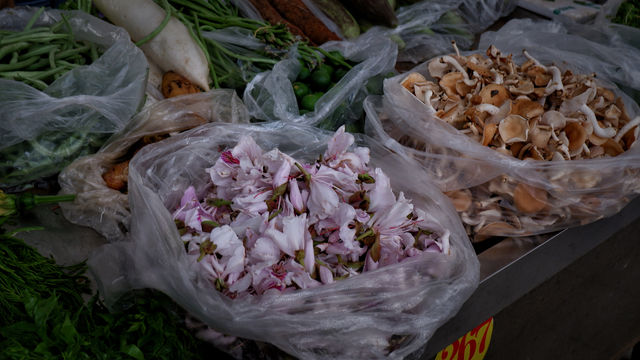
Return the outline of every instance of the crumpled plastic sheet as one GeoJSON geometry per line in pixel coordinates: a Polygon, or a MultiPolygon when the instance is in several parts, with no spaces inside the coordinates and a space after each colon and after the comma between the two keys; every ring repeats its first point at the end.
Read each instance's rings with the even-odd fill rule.
{"type": "Polygon", "coordinates": [[[252,117],[262,120],[273,122],[280,120],[298,124],[314,125],[333,130],[346,123],[347,124],[358,120],[362,114],[362,102],[368,93],[366,86],[368,81],[376,76],[381,76],[394,71],[397,52],[397,45],[387,38],[366,34],[352,41],[333,41],[325,43],[322,48],[327,51],[337,50],[347,59],[358,63],[343,76],[332,89],[328,91],[317,101],[314,111],[300,115],[292,84],[302,66],[297,57],[297,52],[294,48],[289,57],[275,64],[272,70],[258,74],[247,86],[244,92],[243,99],[252,117]]]}
{"type": "Polygon", "coordinates": [[[461,49],[470,49],[474,44],[475,36],[489,27],[500,18],[508,15],[516,8],[517,2],[513,0],[504,1],[494,0],[457,0],[453,1],[443,0],[436,0],[432,1],[421,1],[414,4],[398,8],[396,12],[399,22],[398,28],[388,29],[377,27],[372,30],[386,35],[400,42],[398,58],[399,62],[419,63],[438,55],[451,52],[452,48],[451,41],[456,41],[457,46],[461,49]]]}
{"type": "MultiPolygon", "coordinates": [[[[14,186],[56,173],[78,156],[85,155],[97,150],[109,135],[123,128],[143,103],[147,76],[147,62],[144,55],[130,40],[125,30],[82,12],[67,12],[75,39],[93,42],[107,51],[91,65],[80,66],[66,73],[42,92],[22,82],[0,78],[0,151],[6,155],[0,166],[0,186],[14,186]]],[[[28,7],[0,10],[0,29],[21,30],[37,9],[28,7]]],[[[34,25],[41,26],[54,23],[61,19],[61,11],[47,9],[34,25]]]]}
{"type": "Polygon", "coordinates": [[[449,200],[434,186],[416,163],[389,151],[365,135],[357,138],[358,146],[368,146],[371,151],[371,167],[379,167],[390,177],[392,188],[397,192],[403,191],[416,207],[424,209],[433,219],[434,228],[449,229],[452,250],[450,255],[432,253],[326,285],[285,294],[268,294],[231,299],[217,291],[211,283],[197,276],[185,252],[184,246],[171,215],[187,187],[192,184],[197,192],[205,189],[208,179],[205,168],[212,166],[220,155],[220,145],[233,146],[242,135],[250,135],[264,151],[276,148],[300,160],[311,161],[324,151],[331,133],[310,127],[279,122],[253,125],[210,123],[142,149],[132,161],[129,176],[130,201],[132,216],[130,237],[127,241],[109,244],[97,250],[89,261],[89,265],[108,304],[113,305],[121,294],[132,288],[155,288],[169,295],[195,318],[221,333],[275,345],[282,350],[301,359],[376,358],[397,359],[419,356],[424,346],[435,330],[456,313],[477,286],[479,274],[479,262],[449,200]],[[391,349],[387,349],[389,339],[395,343],[391,349]]]}
{"type": "Polygon", "coordinates": [[[168,134],[186,130],[202,124],[203,121],[210,122],[249,123],[249,116],[244,105],[232,89],[221,89],[202,93],[180,96],[159,101],[147,107],[137,114],[125,128],[111,137],[97,153],[76,159],[60,173],[58,180],[63,194],[77,194],[74,201],[60,204],[66,219],[75,224],[91,227],[110,241],[124,240],[130,226],[131,216],[127,194],[108,187],[102,176],[112,166],[121,161],[128,152],[130,147],[144,136],[168,134]]]}

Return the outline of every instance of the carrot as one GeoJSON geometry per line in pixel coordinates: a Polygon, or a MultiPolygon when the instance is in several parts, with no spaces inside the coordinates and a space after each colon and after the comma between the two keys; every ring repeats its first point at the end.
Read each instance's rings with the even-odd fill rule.
{"type": "Polygon", "coordinates": [[[338,36],[326,27],[327,26],[311,12],[304,4],[301,0],[270,0],[271,3],[276,10],[286,19],[299,27],[307,36],[311,41],[317,44],[322,44],[328,41],[335,40],[341,40],[338,36]]]}
{"type": "Polygon", "coordinates": [[[268,0],[249,0],[258,11],[264,20],[274,25],[279,24],[284,24],[293,35],[299,36],[305,40],[310,40],[301,29],[287,20],[270,4],[268,0]]]}

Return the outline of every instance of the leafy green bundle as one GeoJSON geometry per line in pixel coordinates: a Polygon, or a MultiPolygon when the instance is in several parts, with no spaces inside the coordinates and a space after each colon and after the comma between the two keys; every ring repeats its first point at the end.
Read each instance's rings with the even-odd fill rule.
{"type": "Polygon", "coordinates": [[[53,259],[44,257],[36,250],[14,236],[15,232],[7,232],[0,229],[0,346],[3,350],[0,359],[181,359],[198,358],[216,351],[209,345],[195,338],[183,325],[184,311],[162,293],[145,290],[137,293],[130,293],[126,301],[129,306],[126,310],[110,313],[96,295],[86,304],[82,296],[89,293],[88,279],[83,275],[86,270],[85,263],[65,267],[57,265],[53,259]]]}

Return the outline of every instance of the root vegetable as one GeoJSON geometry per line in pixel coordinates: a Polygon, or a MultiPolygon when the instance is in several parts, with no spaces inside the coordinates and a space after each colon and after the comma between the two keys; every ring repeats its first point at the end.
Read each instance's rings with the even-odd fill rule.
{"type": "Polygon", "coordinates": [[[271,4],[268,0],[250,0],[251,4],[256,8],[264,20],[274,25],[279,24],[284,24],[293,35],[299,36],[304,39],[308,39],[304,32],[297,26],[292,23],[283,17],[271,4]]]}
{"type": "Polygon", "coordinates": [[[179,74],[172,71],[169,71],[163,75],[162,82],[162,93],[165,98],[168,98],[182,95],[189,94],[197,93],[202,91],[199,87],[193,84],[187,79],[179,74]]]}
{"type": "Polygon", "coordinates": [[[327,28],[322,21],[315,16],[304,4],[301,0],[271,0],[271,3],[278,12],[282,14],[283,17],[300,28],[311,41],[317,44],[322,44],[328,41],[339,41],[340,39],[337,35],[327,28]]]}
{"type": "MultiPolygon", "coordinates": [[[[203,89],[209,90],[209,67],[204,53],[191,36],[186,26],[172,16],[165,27],[152,39],[140,46],[144,53],[151,59],[164,71],[174,71],[182,75],[203,89]]],[[[94,4],[111,22],[126,29],[131,36],[133,41],[139,41],[154,31],[163,21],[166,16],[165,10],[151,0],[129,0],[125,1],[113,0],[95,0],[94,4]]]]}

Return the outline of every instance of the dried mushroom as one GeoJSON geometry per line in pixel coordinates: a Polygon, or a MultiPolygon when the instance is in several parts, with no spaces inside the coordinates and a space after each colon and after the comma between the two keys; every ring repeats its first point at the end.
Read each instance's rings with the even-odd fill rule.
{"type": "MultiPolygon", "coordinates": [[[[508,156],[528,161],[565,161],[618,156],[631,148],[640,134],[640,117],[630,118],[621,99],[611,90],[598,85],[593,74],[575,74],[568,70],[562,71],[554,65],[544,65],[524,50],[526,61],[521,65],[514,63],[511,55],[503,55],[493,44],[485,53],[462,56],[456,51],[455,55],[437,57],[427,65],[432,80],[419,75],[424,89],[405,87],[427,106],[430,112],[481,144],[508,156]]],[[[566,171],[561,168],[550,173],[548,186],[537,187],[506,175],[498,176],[483,184],[446,193],[453,202],[471,239],[477,242],[492,236],[521,236],[544,232],[564,224],[595,220],[601,216],[598,209],[600,199],[586,192],[580,195],[567,195],[562,189],[596,189],[604,181],[597,171],[566,171]]],[[[410,147],[412,136],[405,134],[399,143],[410,147]]],[[[469,169],[461,169],[459,174],[446,175],[454,179],[469,169]]],[[[407,74],[406,82],[418,77],[413,74],[407,74]]],[[[443,169],[452,165],[443,163],[443,169]]]]}
{"type": "Polygon", "coordinates": [[[423,102],[437,116],[479,142],[504,154],[510,154],[516,158],[553,161],[615,156],[628,150],[638,137],[640,118],[630,119],[625,111],[623,102],[610,90],[597,85],[594,74],[574,74],[568,70],[563,73],[557,66],[542,64],[525,50],[526,62],[519,66],[512,59],[511,55],[503,55],[493,44],[486,52],[486,57],[481,54],[461,56],[457,50],[455,54],[442,56],[430,61],[427,66],[430,76],[436,81],[429,81],[421,74],[411,73],[406,76],[403,85],[423,102]],[[427,91],[406,85],[415,83],[429,85],[427,91]],[[495,136],[495,127],[496,123],[499,136],[495,136]]]}

